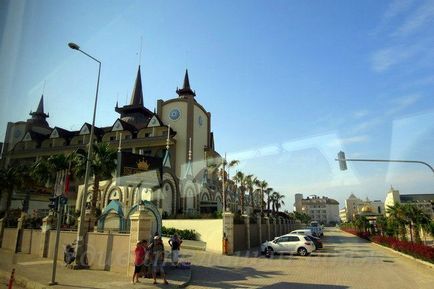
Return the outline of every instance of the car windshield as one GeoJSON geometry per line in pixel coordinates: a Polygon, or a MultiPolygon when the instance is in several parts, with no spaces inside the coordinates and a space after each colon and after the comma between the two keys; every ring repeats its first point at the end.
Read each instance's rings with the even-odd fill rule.
{"type": "Polygon", "coordinates": [[[180,285],[183,272],[191,278],[191,288],[378,288],[431,288],[434,283],[434,275],[423,266],[434,263],[434,0],[296,1],[282,0],[154,1],[132,0],[33,0],[0,0],[0,252],[0,272],[15,268],[18,275],[46,286],[53,269],[60,285],[88,288],[104,287],[120,281],[128,272],[130,280],[142,274],[142,268],[130,268],[133,259],[140,263],[130,248],[144,240],[153,245],[155,236],[165,244],[165,263],[187,270],[167,270],[167,282],[180,285]],[[64,247],[76,240],[74,265],[64,264],[64,247]],[[69,265],[75,268],[90,268],[96,277],[88,278],[84,270],[66,271],[69,265]],[[294,244],[273,242],[292,232],[294,244]],[[301,247],[306,239],[324,248],[301,247]],[[107,270],[122,275],[118,280],[107,270]]]}

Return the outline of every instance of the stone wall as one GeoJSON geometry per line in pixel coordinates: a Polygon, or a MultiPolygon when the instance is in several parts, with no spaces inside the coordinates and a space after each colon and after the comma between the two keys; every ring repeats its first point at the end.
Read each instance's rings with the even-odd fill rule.
{"type": "Polygon", "coordinates": [[[16,235],[17,229],[15,228],[5,228],[4,231],[3,235],[2,248],[13,251],[15,251],[16,243],[16,235]]]}
{"type": "Polygon", "coordinates": [[[199,240],[206,243],[206,251],[218,253],[222,252],[223,226],[223,219],[163,219],[162,222],[164,227],[168,228],[187,229],[196,231],[199,240]]]}

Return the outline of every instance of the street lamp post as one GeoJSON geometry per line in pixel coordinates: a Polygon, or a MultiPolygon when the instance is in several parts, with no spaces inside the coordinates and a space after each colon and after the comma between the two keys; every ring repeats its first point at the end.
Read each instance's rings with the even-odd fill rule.
{"type": "Polygon", "coordinates": [[[413,160],[395,160],[375,159],[347,159],[344,152],[340,151],[338,154],[338,158],[334,160],[339,162],[340,168],[342,170],[347,170],[346,161],[372,162],[390,162],[409,163],[415,163],[422,164],[426,166],[434,173],[434,168],[426,162],[413,160]]]}
{"type": "Polygon", "coordinates": [[[90,58],[97,62],[99,66],[98,70],[98,74],[95,97],[92,123],[88,145],[88,150],[86,162],[86,166],[84,182],[84,188],[82,193],[82,197],[80,207],[80,221],[78,225],[77,236],[76,266],[80,267],[84,267],[85,263],[85,249],[84,242],[85,226],[84,222],[85,214],[85,210],[87,195],[88,185],[90,170],[90,159],[92,155],[92,145],[94,134],[95,121],[97,104],[99,87],[101,67],[101,62],[97,59],[85,52],[81,50],[77,44],[73,43],[68,43],[68,46],[72,49],[79,51],[90,58]]]}

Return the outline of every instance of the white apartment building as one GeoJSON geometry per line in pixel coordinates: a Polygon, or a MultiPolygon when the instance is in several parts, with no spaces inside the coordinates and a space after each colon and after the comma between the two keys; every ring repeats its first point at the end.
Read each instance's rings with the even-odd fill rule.
{"type": "Polygon", "coordinates": [[[302,194],[296,194],[295,196],[294,211],[305,213],[310,216],[313,221],[317,221],[323,224],[335,224],[340,222],[339,214],[339,204],[336,200],[326,197],[321,197],[314,195],[309,196],[304,199],[302,194]]]}

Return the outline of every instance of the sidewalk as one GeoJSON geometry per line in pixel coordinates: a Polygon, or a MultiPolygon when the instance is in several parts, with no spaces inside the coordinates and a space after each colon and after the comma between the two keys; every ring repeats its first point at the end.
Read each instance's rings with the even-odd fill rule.
{"type": "Polygon", "coordinates": [[[126,276],[126,274],[99,270],[73,270],[65,268],[62,263],[58,261],[56,279],[59,285],[51,286],[47,285],[51,281],[52,271],[52,260],[22,253],[15,254],[8,250],[0,249],[0,279],[7,280],[9,279],[12,269],[15,268],[15,280],[16,284],[29,289],[34,289],[51,288],[56,289],[63,288],[67,289],[82,288],[101,289],[108,288],[112,289],[119,288],[125,289],[158,288],[175,288],[184,287],[190,282],[191,276],[191,269],[179,269],[167,268],[166,272],[169,285],[162,284],[162,279],[157,278],[158,285],[152,285],[152,279],[139,278],[141,283],[135,284],[131,283],[132,277],[126,276]]]}

